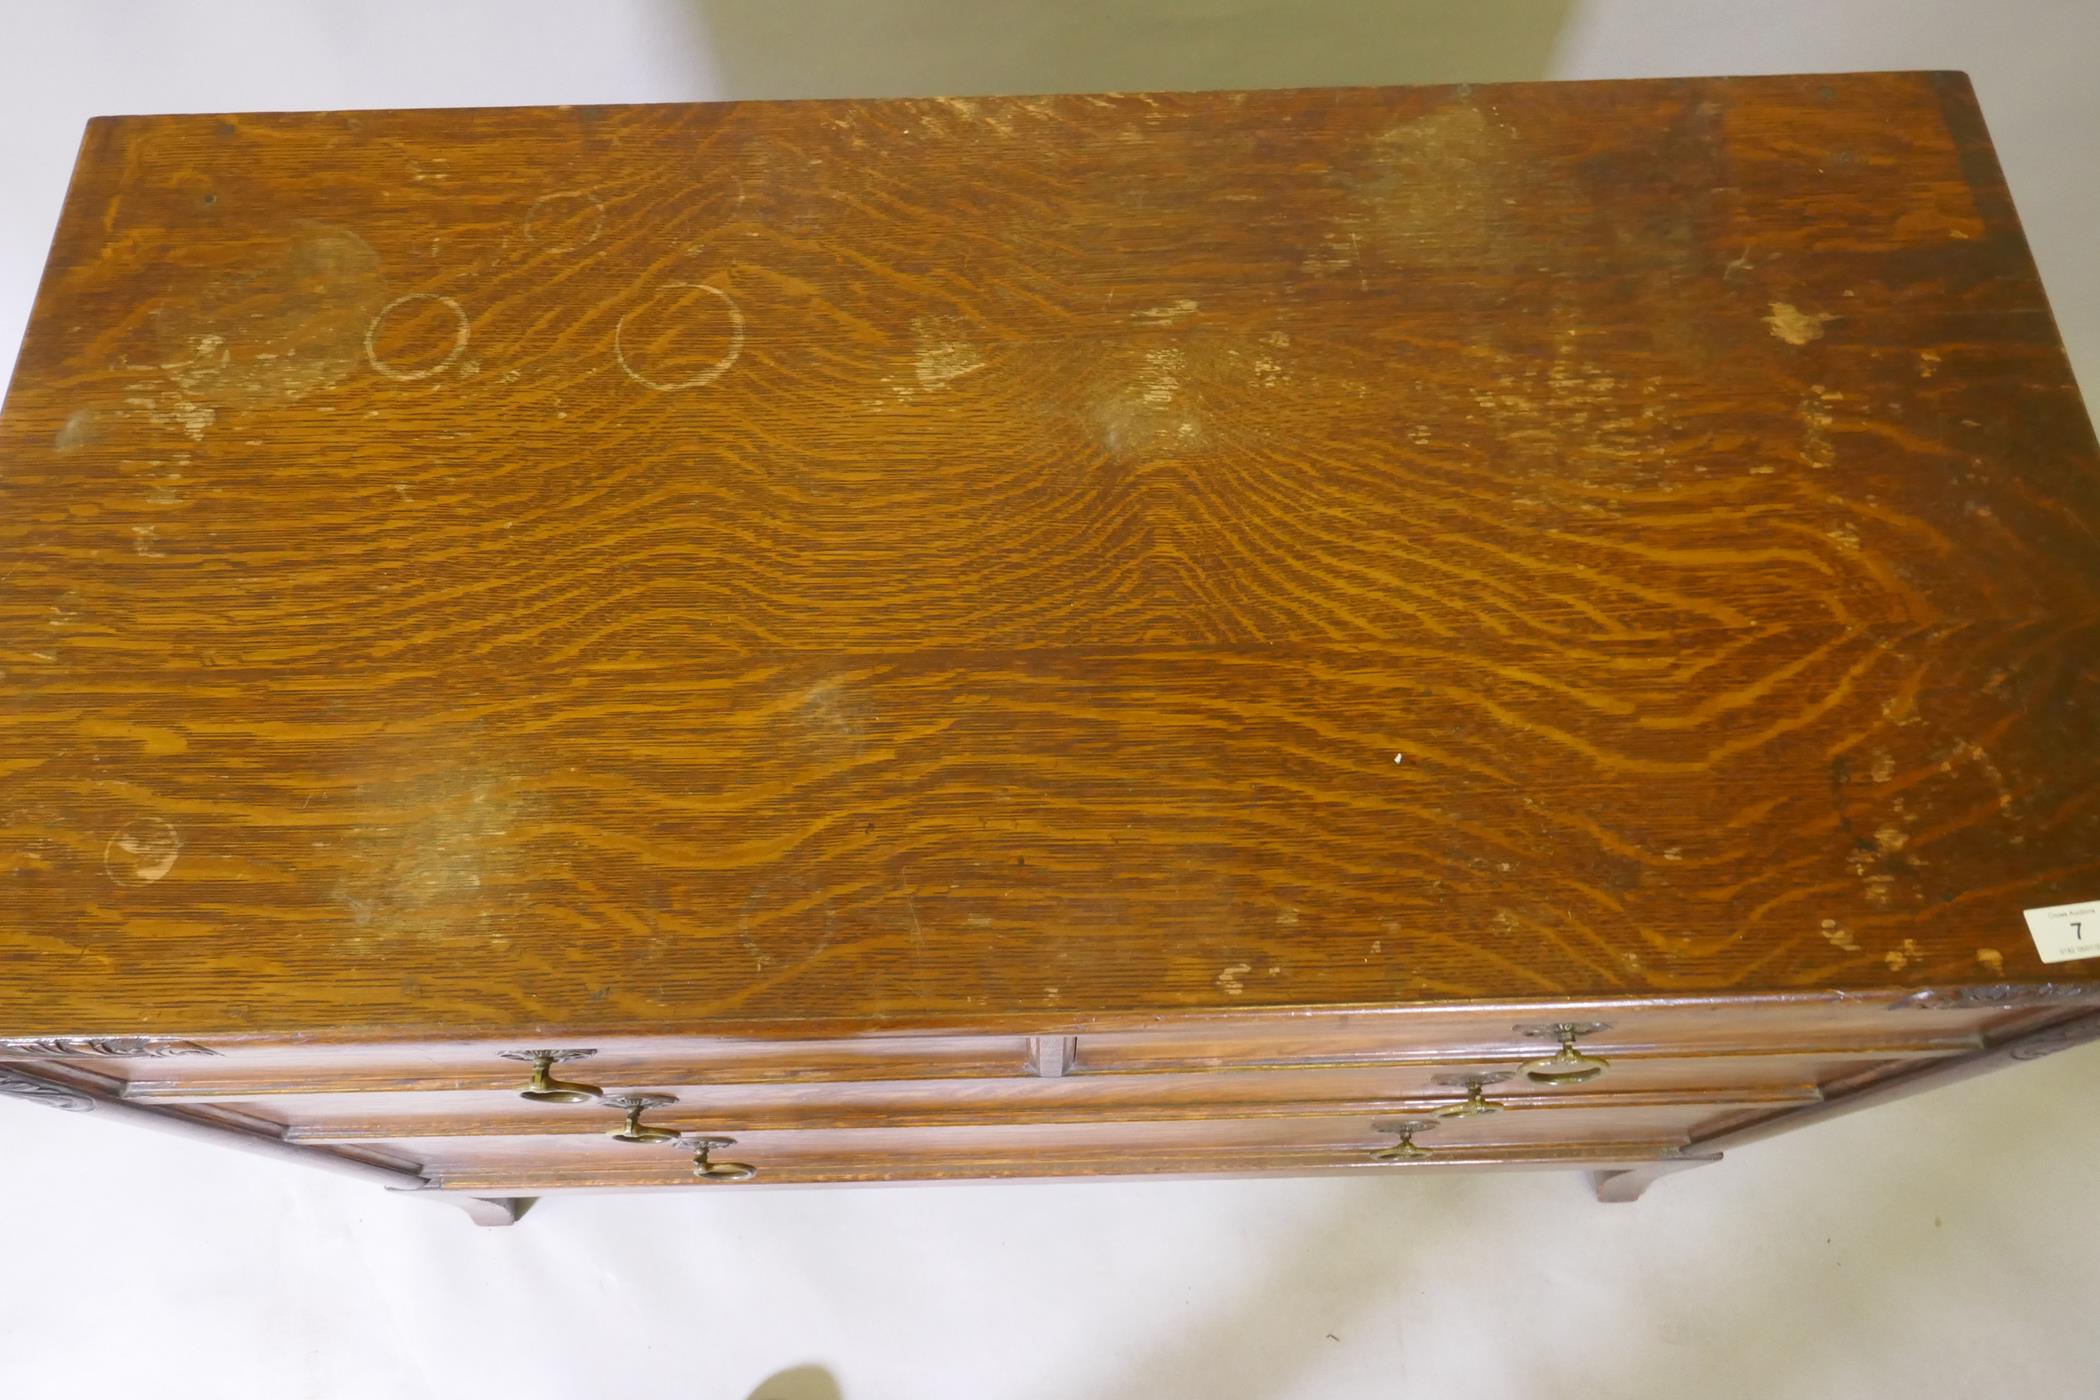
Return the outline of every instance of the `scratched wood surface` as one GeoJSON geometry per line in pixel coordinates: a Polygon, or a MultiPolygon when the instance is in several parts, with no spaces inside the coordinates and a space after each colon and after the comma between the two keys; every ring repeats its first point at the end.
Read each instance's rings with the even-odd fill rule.
{"type": "Polygon", "coordinates": [[[105,119],[90,125],[0,427],[0,1034],[362,1034],[1058,1024],[1087,1014],[2092,979],[2100,962],[2039,963],[2020,910],[2100,896],[2100,465],[2091,431],[1967,82],[1911,74],[1441,89],[105,119]]]}

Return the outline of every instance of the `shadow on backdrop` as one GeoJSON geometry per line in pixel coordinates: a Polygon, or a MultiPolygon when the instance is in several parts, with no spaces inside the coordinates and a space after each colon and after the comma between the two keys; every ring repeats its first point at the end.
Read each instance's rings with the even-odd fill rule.
{"type": "Polygon", "coordinates": [[[695,12],[722,98],[962,96],[1063,92],[1515,81],[1545,77],[1572,0],[1313,0],[920,0],[695,0],[695,12]]]}
{"type": "Polygon", "coordinates": [[[746,1400],[843,1400],[836,1378],[824,1367],[819,1365],[802,1365],[778,1372],[760,1383],[748,1396],[746,1400]]]}

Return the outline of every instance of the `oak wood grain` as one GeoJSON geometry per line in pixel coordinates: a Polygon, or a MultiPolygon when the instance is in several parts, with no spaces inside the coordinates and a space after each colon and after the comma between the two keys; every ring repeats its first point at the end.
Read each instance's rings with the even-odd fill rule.
{"type": "Polygon", "coordinates": [[[1971,93],[1958,75],[1901,74],[1480,88],[99,119],[89,127],[0,427],[0,1034],[241,1036],[896,1030],[1273,1008],[1934,987],[2041,979],[2019,912],[2100,892],[2100,475],[2093,437],[1971,93]]]}

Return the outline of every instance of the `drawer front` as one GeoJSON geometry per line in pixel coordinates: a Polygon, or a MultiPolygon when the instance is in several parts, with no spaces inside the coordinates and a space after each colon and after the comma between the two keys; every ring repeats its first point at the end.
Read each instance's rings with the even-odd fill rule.
{"type": "MultiPolygon", "coordinates": [[[[1393,1010],[1096,1030],[1048,1035],[873,1035],[825,1040],[777,1041],[702,1037],[600,1038],[522,1033],[514,1039],[413,1044],[167,1045],[171,1052],[103,1055],[83,1050],[77,1059],[125,1085],[132,1099],[181,1101],[352,1092],[501,1091],[524,1084],[528,1066],[517,1057],[536,1048],[586,1052],[558,1072],[594,1084],[627,1086],[809,1084],[1032,1077],[1047,1072],[1077,1076],[1287,1067],[1520,1063],[1551,1051],[1551,1038],[1525,1033],[1563,1021],[1596,1027],[1581,1038],[1584,1049],[1620,1061],[1700,1055],[1818,1054],[1879,1057],[1946,1054],[1976,1048],[1981,1030],[2030,1013],[1984,1009],[1892,1010],[1885,1001],[1812,1000],[1803,1002],[1607,1003],[1393,1010]]],[[[0,1062],[14,1056],[0,1043],[0,1062]]]]}
{"type": "MultiPolygon", "coordinates": [[[[713,1152],[713,1162],[736,1161],[756,1169],[750,1185],[982,1176],[1047,1176],[1166,1172],[1272,1172],[1499,1160],[1618,1161],[1662,1156],[1684,1145],[1692,1131],[1728,1112],[1704,1105],[1638,1108],[1558,1105],[1548,1108],[1513,1108],[1480,1117],[1437,1119],[1413,1136],[1424,1156],[1393,1164],[1374,1155],[1399,1143],[1398,1133],[1380,1130],[1388,1116],[1364,1114],[1045,1125],[991,1124],[946,1128],[751,1131],[713,1152]]],[[[557,1187],[697,1184],[688,1144],[625,1144],[600,1135],[395,1139],[380,1145],[391,1154],[415,1158],[440,1186],[515,1193],[557,1187]]]]}
{"type": "Polygon", "coordinates": [[[441,1180],[504,1181],[506,1191],[638,1176],[649,1184],[675,1184],[696,1139],[725,1136],[766,1182],[1176,1171],[1287,1171],[1361,1165],[1363,1143],[1391,1145],[1375,1125],[1416,1119],[1430,1161],[1523,1158],[1535,1149],[1597,1163],[1658,1155],[1685,1145],[1686,1134],[1818,1103],[1826,1087],[1904,1067],[1908,1061],[1775,1056],[1632,1061],[1578,1086],[1534,1084],[1513,1068],[1359,1067],[1086,1076],[950,1083],[712,1086],[626,1086],[612,1099],[572,1104],[539,1104],[484,1092],[293,1096],[216,1105],[254,1120],[276,1123],[293,1142],[408,1161],[441,1180]],[[678,1141],[637,1143],[614,1138],[634,1125],[678,1141]],[[624,1110],[648,1098],[630,1125],[624,1110]]]}
{"type": "Polygon", "coordinates": [[[1200,1025],[1078,1035],[1072,1055],[1075,1068],[1093,1073],[1248,1065],[1342,1064],[1418,1058],[1527,1058],[1539,1053],[1541,1028],[1565,1021],[1595,1027],[1582,1037],[1584,1047],[1606,1055],[1758,1054],[1821,1051],[1849,1054],[1943,1053],[1972,1047],[1993,1013],[1974,1010],[1925,1014],[1892,1010],[1886,1002],[1784,1004],[1715,1003],[1673,1005],[1588,1003],[1537,1009],[1444,1009],[1422,1014],[1347,1014],[1304,1018],[1284,1025],[1200,1025]]]}
{"type": "Polygon", "coordinates": [[[312,1148],[407,1165],[464,1190],[689,1182],[692,1139],[728,1136],[765,1182],[1156,1172],[1329,1170],[1371,1165],[1384,1121],[1419,1119],[1426,1162],[1639,1161],[1681,1148],[1693,1135],[1815,1104],[1828,1090],[1978,1047],[1983,1036],[2049,1010],[1897,1010],[1882,1001],[1705,1002],[1437,1008],[1094,1029],[1055,1035],[902,1035],[795,1041],[612,1038],[600,1044],[451,1042],[428,1045],[191,1046],[173,1052],[116,1041],[0,1046],[0,1061],[25,1057],[100,1076],[127,1100],[183,1106],[312,1148]],[[682,1147],[615,1142],[616,1095],[648,1095],[647,1126],[680,1136],[682,1147]]]}
{"type": "MultiPolygon", "coordinates": [[[[1585,1085],[1560,1087],[1527,1081],[1518,1062],[1473,1061],[1442,1065],[1324,1067],[935,1081],[720,1085],[665,1083],[621,1084],[618,1092],[667,1096],[675,1101],[648,1109],[648,1121],[689,1132],[953,1126],[972,1123],[1068,1123],[1310,1115],[1324,1113],[1430,1111],[1464,1101],[1468,1077],[1481,1076],[1494,1100],[1529,1107],[1565,1102],[1627,1105],[1713,1103],[1789,1105],[1817,1100],[1821,1085],[1885,1061],[1776,1056],[1613,1061],[1602,1075],[1585,1085]]],[[[258,1119],[282,1123],[296,1141],[345,1142],[403,1136],[603,1134],[619,1124],[621,1113],[603,1103],[529,1104],[510,1091],[430,1092],[341,1093],[220,1101],[258,1119]]]]}
{"type": "Polygon", "coordinates": [[[125,1080],[127,1098],[181,1102],[282,1095],[483,1091],[500,1094],[522,1087],[530,1077],[533,1050],[554,1050],[561,1056],[556,1075],[595,1084],[827,1083],[1018,1076],[1028,1074],[1034,1043],[1026,1036],[872,1036],[835,1040],[759,1041],[725,1038],[633,1038],[541,1037],[525,1034],[503,1042],[445,1042],[415,1045],[231,1047],[208,1054],[95,1060],[95,1068],[125,1080]]]}

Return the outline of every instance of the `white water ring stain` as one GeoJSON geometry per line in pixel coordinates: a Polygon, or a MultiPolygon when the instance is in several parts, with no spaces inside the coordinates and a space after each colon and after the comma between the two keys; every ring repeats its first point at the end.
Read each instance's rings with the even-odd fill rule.
{"type": "Polygon", "coordinates": [[[655,288],[644,302],[623,314],[616,326],[614,340],[615,357],[623,371],[636,382],[657,391],[671,391],[700,387],[715,380],[731,366],[740,355],[745,340],[745,320],[742,312],[728,294],[715,287],[700,282],[666,282],[655,288]],[[691,375],[671,379],[659,378],[637,369],[630,358],[626,343],[629,321],[647,309],[665,293],[689,290],[704,292],[718,299],[728,318],[729,332],[727,350],[718,358],[691,375]]]}
{"type": "Polygon", "coordinates": [[[541,195],[530,204],[522,230],[529,241],[541,245],[543,253],[552,254],[574,251],[595,242],[602,233],[606,222],[606,209],[597,196],[585,190],[564,190],[541,195]]]}
{"type": "Polygon", "coordinates": [[[373,369],[384,376],[398,381],[412,382],[431,378],[452,366],[466,350],[470,337],[470,324],[466,314],[453,297],[430,293],[410,293],[389,303],[374,317],[365,335],[364,346],[366,356],[373,369]],[[391,314],[403,307],[430,301],[444,307],[452,313],[456,321],[451,349],[437,363],[422,368],[400,369],[381,358],[375,347],[376,337],[391,314]]]}
{"type": "Polygon", "coordinates": [[[105,873],[119,885],[139,885],[153,883],[165,877],[176,864],[182,845],[179,834],[171,824],[159,817],[145,817],[127,824],[112,837],[105,847],[104,859],[105,873]]]}

